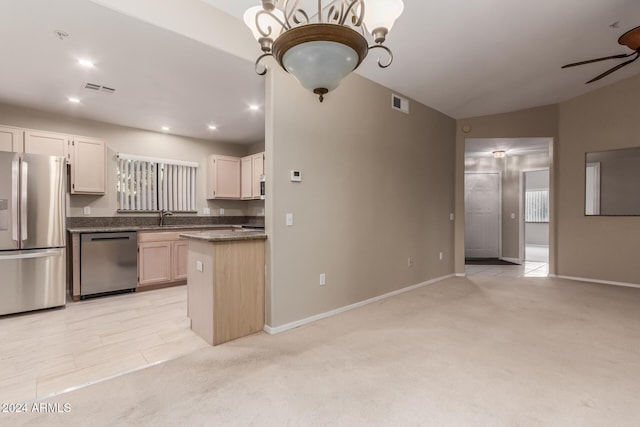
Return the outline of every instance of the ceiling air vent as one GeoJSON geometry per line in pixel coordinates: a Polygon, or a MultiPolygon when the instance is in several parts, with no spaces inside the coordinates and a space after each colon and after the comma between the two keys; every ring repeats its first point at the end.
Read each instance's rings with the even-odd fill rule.
{"type": "Polygon", "coordinates": [[[391,105],[393,109],[403,112],[407,114],[409,113],[409,100],[398,95],[392,93],[391,100],[392,101],[391,105]]]}
{"type": "Polygon", "coordinates": [[[100,92],[108,94],[113,94],[116,90],[113,88],[97,84],[91,83],[86,83],[84,87],[85,89],[93,91],[100,92]]]}

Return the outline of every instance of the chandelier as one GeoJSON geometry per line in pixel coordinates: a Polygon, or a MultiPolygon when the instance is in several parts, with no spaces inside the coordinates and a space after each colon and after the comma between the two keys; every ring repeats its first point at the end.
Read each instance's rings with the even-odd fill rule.
{"type": "Polygon", "coordinates": [[[404,5],[402,0],[262,0],[262,5],[249,8],[244,15],[244,20],[261,47],[263,54],[259,56],[255,63],[256,72],[260,75],[266,74],[267,70],[260,62],[271,55],[283,69],[294,76],[303,87],[318,95],[321,103],[326,94],[337,87],[343,78],[356,69],[372,49],[381,49],[389,56],[384,62],[378,59],[377,63],[382,68],[387,68],[393,60],[393,53],[384,43],[388,34],[397,18],[401,15],[404,5]],[[373,41],[371,46],[367,40],[369,33],[373,41]]]}

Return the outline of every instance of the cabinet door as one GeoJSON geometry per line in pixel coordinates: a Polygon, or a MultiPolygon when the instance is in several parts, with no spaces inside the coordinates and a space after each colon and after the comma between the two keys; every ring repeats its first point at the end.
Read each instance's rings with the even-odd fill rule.
{"type": "Polygon", "coordinates": [[[252,156],[248,156],[241,159],[241,199],[251,199],[253,196],[253,175],[252,156]]]}
{"type": "Polygon", "coordinates": [[[71,175],[72,179],[71,194],[105,194],[105,141],[99,139],[73,136],[71,141],[72,147],[72,160],[71,175]]]}
{"type": "Polygon", "coordinates": [[[0,126],[0,151],[17,152],[22,152],[23,148],[23,133],[20,129],[9,127],[0,126]]]}
{"type": "Polygon", "coordinates": [[[169,282],[172,280],[171,242],[149,242],[145,243],[139,243],[138,266],[138,287],[169,282]]]}
{"type": "Polygon", "coordinates": [[[252,156],[252,199],[260,199],[260,178],[264,173],[264,153],[259,153],[252,156]]]}
{"type": "Polygon", "coordinates": [[[172,242],[173,273],[173,281],[180,281],[187,280],[188,254],[188,241],[181,241],[172,242]]]}
{"type": "Polygon", "coordinates": [[[209,166],[210,174],[209,185],[213,185],[208,194],[208,198],[223,199],[240,199],[240,168],[241,162],[240,158],[228,156],[221,156],[215,155],[210,158],[209,166]]]}
{"type": "Polygon", "coordinates": [[[39,154],[53,156],[61,156],[68,159],[68,135],[44,131],[30,130],[26,130],[24,133],[24,153],[39,154]]]}

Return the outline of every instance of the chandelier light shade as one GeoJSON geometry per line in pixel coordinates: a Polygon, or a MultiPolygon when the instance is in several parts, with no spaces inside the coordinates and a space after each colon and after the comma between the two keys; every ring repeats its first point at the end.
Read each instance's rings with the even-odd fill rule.
{"type": "Polygon", "coordinates": [[[256,61],[256,72],[263,76],[267,70],[261,65],[261,61],[271,55],[282,68],[294,76],[302,86],[318,95],[321,103],[326,94],[337,87],[343,78],[355,70],[366,57],[369,51],[376,48],[384,50],[388,56],[388,60],[383,63],[379,58],[378,65],[383,69],[391,64],[393,57],[391,50],[384,44],[386,37],[396,20],[401,14],[404,6],[402,0],[317,0],[317,9],[309,11],[301,7],[301,0],[262,0],[262,5],[249,8],[244,15],[244,20],[258,42],[263,52],[256,61]],[[375,44],[370,45],[366,38],[371,38],[375,44]]]}

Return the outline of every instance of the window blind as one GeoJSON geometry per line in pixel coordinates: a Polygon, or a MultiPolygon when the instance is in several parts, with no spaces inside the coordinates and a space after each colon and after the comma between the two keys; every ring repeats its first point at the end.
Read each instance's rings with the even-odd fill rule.
{"type": "Polygon", "coordinates": [[[197,212],[196,199],[196,175],[198,164],[193,162],[187,162],[131,155],[119,153],[117,157],[117,177],[118,211],[156,211],[164,209],[176,212],[197,212]]]}
{"type": "Polygon", "coordinates": [[[525,192],[525,222],[549,222],[549,203],[548,190],[529,190],[525,192]]]}

